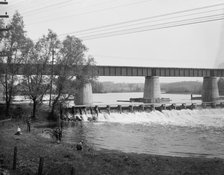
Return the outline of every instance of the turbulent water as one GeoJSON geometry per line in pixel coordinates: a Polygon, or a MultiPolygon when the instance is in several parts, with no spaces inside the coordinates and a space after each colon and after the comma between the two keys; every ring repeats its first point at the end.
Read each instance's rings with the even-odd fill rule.
{"type": "MultiPolygon", "coordinates": [[[[111,113],[110,115],[106,113],[100,113],[95,122],[89,122],[87,118],[92,118],[91,114],[83,115],[84,122],[79,123],[71,122],[64,122],[63,137],[64,142],[75,143],[79,142],[81,139],[96,149],[104,149],[119,150],[125,152],[129,152],[164,155],[176,156],[215,157],[224,158],[224,109],[219,108],[215,109],[173,110],[165,110],[161,112],[157,111],[147,112],[121,113],[111,113]]],[[[100,105],[111,104],[122,104],[116,100],[129,100],[129,98],[138,98],[143,96],[143,93],[110,93],[106,94],[93,94],[94,104],[100,105]]],[[[172,99],[171,103],[190,103],[194,102],[201,103],[201,101],[191,101],[190,95],[180,94],[162,94],[162,97],[172,99]]]]}
{"type": "Polygon", "coordinates": [[[103,149],[101,148],[117,150],[126,152],[130,152],[176,156],[217,157],[224,158],[224,109],[220,109],[186,110],[165,110],[161,112],[157,111],[147,112],[123,113],[111,113],[110,115],[106,113],[100,113],[96,122],[88,122],[88,118],[93,116],[89,114],[83,116],[84,121],[82,125],[69,123],[67,127],[65,127],[64,133],[65,137],[63,141],[67,142],[74,143],[81,139],[83,139],[97,149],[103,149]]]}
{"type": "MultiPolygon", "coordinates": [[[[154,124],[159,125],[172,125],[177,126],[198,127],[224,127],[224,109],[203,109],[198,110],[196,109],[194,110],[185,109],[181,110],[164,110],[161,112],[156,110],[151,112],[145,112],[123,113],[110,113],[112,114],[104,113],[99,113],[99,117],[98,115],[97,120],[99,122],[108,122],[126,124],[137,124],[150,125],[154,124]]],[[[83,116],[84,121],[87,121],[89,117],[90,118],[93,117],[90,114],[84,115],[83,116]]]]}

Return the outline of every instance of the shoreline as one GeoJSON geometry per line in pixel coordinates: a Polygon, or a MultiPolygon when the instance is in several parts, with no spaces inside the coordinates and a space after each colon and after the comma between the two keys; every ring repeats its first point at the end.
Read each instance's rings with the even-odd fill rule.
{"type": "Polygon", "coordinates": [[[26,174],[24,173],[34,174],[37,172],[39,161],[39,157],[44,157],[44,166],[43,170],[44,174],[70,174],[72,167],[73,167],[76,174],[133,174],[137,175],[150,174],[173,174],[171,175],[180,174],[217,174],[215,175],[223,174],[224,170],[224,159],[216,158],[204,158],[182,157],[155,155],[131,153],[124,153],[119,151],[102,149],[103,150],[95,150],[89,145],[85,145],[83,151],[77,151],[74,144],[64,143],[62,137],[62,141],[59,145],[51,138],[46,138],[41,135],[44,128],[38,128],[34,126],[46,123],[44,122],[38,122],[32,123],[31,133],[26,132],[26,124],[20,121],[17,122],[13,120],[8,122],[3,125],[0,125],[0,157],[3,161],[3,166],[7,169],[12,169],[13,150],[16,145],[18,149],[18,157],[17,170],[10,173],[21,174],[26,174]],[[22,130],[23,134],[19,136],[14,135],[16,130],[17,124],[19,124],[22,130]]]}

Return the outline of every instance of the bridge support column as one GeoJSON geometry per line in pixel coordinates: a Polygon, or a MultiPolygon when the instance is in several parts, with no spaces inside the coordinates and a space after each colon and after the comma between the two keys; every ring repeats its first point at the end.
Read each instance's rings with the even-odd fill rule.
{"type": "Polygon", "coordinates": [[[75,104],[78,105],[91,105],[92,103],[92,87],[91,83],[87,83],[80,89],[79,90],[79,91],[77,95],[75,97],[75,104]]]}
{"type": "Polygon", "coordinates": [[[161,92],[160,93],[160,88],[159,77],[157,76],[149,76],[145,77],[144,93],[143,97],[146,102],[152,102],[152,103],[156,102],[160,102],[161,92]]]}
{"type": "Polygon", "coordinates": [[[215,102],[219,97],[219,92],[218,88],[217,79],[216,77],[204,77],[203,80],[202,95],[202,102],[215,102]]]}

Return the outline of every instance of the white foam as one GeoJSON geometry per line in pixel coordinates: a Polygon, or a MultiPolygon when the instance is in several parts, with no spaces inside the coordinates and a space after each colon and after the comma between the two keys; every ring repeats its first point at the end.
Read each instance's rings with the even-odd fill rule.
{"type": "MultiPolygon", "coordinates": [[[[105,113],[99,113],[98,118],[97,116],[97,121],[102,122],[114,122],[127,124],[131,123],[146,124],[157,124],[166,125],[185,126],[189,126],[196,127],[194,126],[219,127],[224,127],[224,109],[207,109],[197,110],[199,109],[192,110],[187,109],[183,110],[164,110],[161,112],[156,110],[151,112],[145,112],[123,113],[113,113],[109,114],[105,113]]],[[[83,116],[84,121],[88,121],[88,118],[92,118],[93,117],[90,114],[84,115],[83,116]]]]}

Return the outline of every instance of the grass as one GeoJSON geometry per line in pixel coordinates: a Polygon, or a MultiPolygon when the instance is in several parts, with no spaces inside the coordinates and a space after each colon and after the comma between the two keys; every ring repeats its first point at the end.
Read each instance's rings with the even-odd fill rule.
{"type": "Polygon", "coordinates": [[[76,151],[74,144],[62,143],[58,144],[51,138],[43,137],[42,132],[44,128],[38,128],[33,126],[45,123],[39,121],[39,122],[32,123],[31,133],[26,132],[26,125],[22,122],[13,120],[4,124],[0,124],[0,154],[1,166],[9,170],[12,170],[13,152],[14,146],[17,146],[18,152],[17,171],[9,171],[13,174],[23,175],[28,174],[36,174],[38,170],[39,158],[43,156],[44,162],[43,171],[45,175],[59,175],[61,174],[70,175],[72,167],[74,168],[75,174],[82,175],[115,175],[119,174],[124,175],[142,175],[146,174],[165,175],[190,175],[188,174],[203,175],[219,175],[224,174],[224,160],[216,158],[211,159],[203,158],[189,158],[175,157],[152,155],[128,153],[123,153],[118,151],[104,150],[96,151],[86,144],[83,151],[76,151]],[[14,135],[19,124],[22,130],[23,134],[19,136],[14,135]]]}

